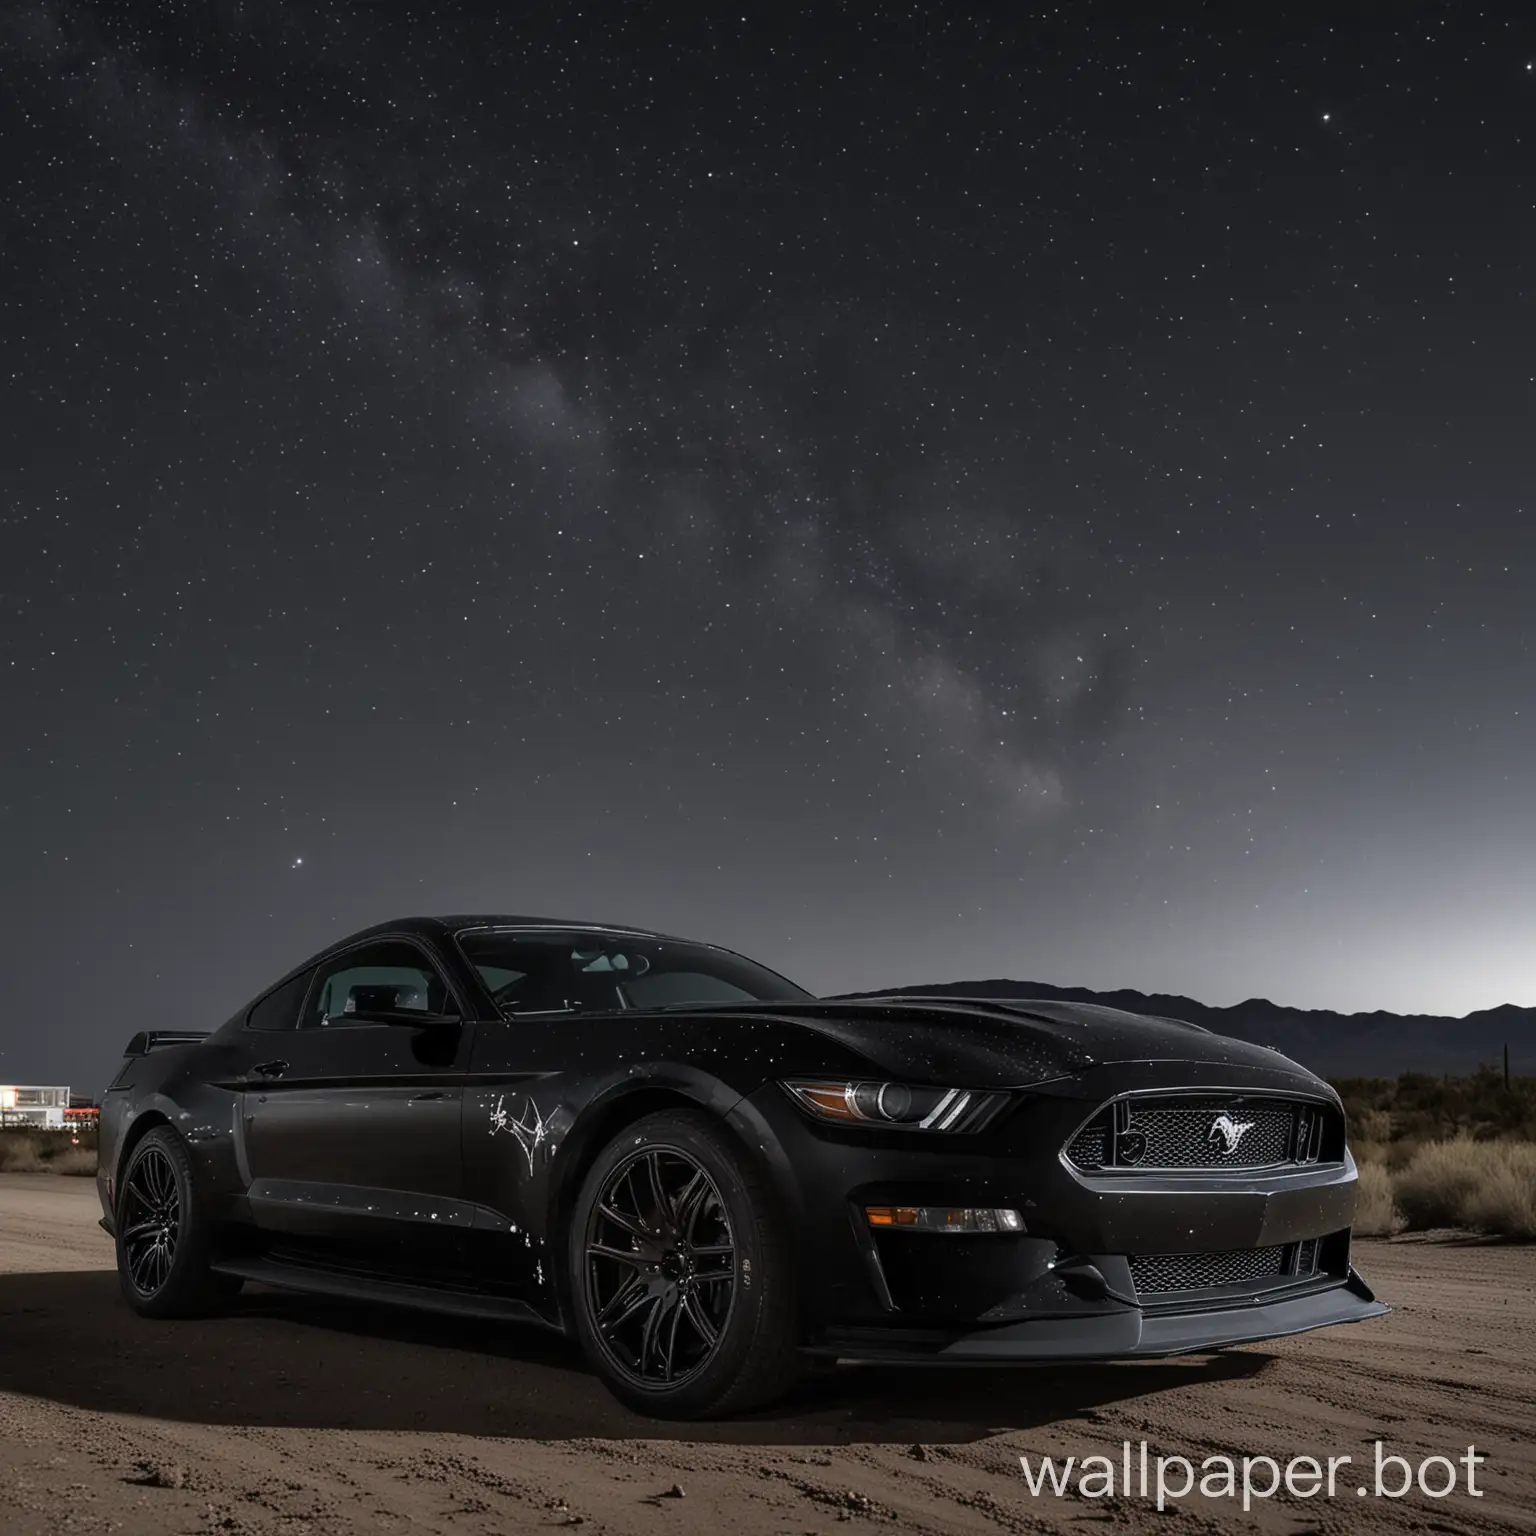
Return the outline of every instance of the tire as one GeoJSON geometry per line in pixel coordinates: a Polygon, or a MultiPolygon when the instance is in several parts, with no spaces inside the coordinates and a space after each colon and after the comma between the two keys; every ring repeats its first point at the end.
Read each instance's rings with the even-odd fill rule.
{"type": "Polygon", "coordinates": [[[576,1332],[591,1365],[618,1399],[639,1412],[658,1417],[693,1418],[724,1416],[764,1405],[787,1393],[802,1374],[795,1269],[787,1226],[766,1177],[711,1116],[700,1111],[668,1109],[629,1126],[598,1154],[582,1185],[569,1230],[567,1259],[576,1332]]]}
{"type": "Polygon", "coordinates": [[[190,1159],[182,1141],[169,1126],[159,1126],[149,1131],[135,1146],[123,1168],[115,1213],[117,1266],[122,1291],[130,1306],[142,1316],[157,1318],[201,1316],[220,1309],[240,1290],[241,1280],[216,1274],[209,1269],[209,1222],[198,1204],[190,1159]]]}

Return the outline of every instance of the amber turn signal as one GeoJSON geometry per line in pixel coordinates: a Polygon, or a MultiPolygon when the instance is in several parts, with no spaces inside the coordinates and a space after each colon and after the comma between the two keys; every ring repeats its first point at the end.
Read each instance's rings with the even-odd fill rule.
{"type": "Polygon", "coordinates": [[[889,1206],[866,1207],[866,1219],[872,1228],[924,1232],[951,1233],[1023,1233],[1026,1227],[1018,1210],[1007,1208],[968,1208],[889,1206]]]}

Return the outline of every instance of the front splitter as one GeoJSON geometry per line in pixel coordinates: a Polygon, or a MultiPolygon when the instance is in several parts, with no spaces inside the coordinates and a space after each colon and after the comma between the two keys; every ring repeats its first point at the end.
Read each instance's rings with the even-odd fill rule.
{"type": "Polygon", "coordinates": [[[1384,1315],[1391,1309],[1378,1300],[1353,1270],[1346,1281],[1327,1289],[1279,1299],[1184,1312],[1144,1312],[1135,1306],[1091,1316],[1039,1318],[956,1335],[889,1329],[831,1332],[808,1352],[850,1361],[949,1364],[1021,1363],[1156,1358],[1201,1352],[1297,1334],[1339,1324],[1358,1322],[1384,1315]]]}

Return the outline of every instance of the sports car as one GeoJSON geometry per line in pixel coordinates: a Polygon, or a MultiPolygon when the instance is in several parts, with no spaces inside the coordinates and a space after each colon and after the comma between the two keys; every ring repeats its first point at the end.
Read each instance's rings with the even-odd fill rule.
{"type": "Polygon", "coordinates": [[[1030,1362],[1145,1357],[1211,1350],[1384,1313],[1350,1262],[1357,1182],[1339,1098],[1328,1085],[1279,1053],[1177,1021],[1086,1005],[917,996],[821,999],[732,951],[635,929],[525,917],[405,919],[364,930],[305,961],[208,1034],[156,1029],[135,1034],[102,1103],[99,1192],[128,1305],[148,1317],[194,1316],[229,1302],[245,1282],[547,1327],[571,1334],[614,1394],[643,1413],[681,1417],[731,1414],[781,1397],[809,1361],[1030,1362]]]}

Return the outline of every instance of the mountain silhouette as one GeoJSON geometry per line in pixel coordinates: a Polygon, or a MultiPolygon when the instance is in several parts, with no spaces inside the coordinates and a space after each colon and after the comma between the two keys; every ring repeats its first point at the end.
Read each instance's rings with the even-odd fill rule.
{"type": "Polygon", "coordinates": [[[1102,991],[1004,979],[993,979],[896,988],[874,993],[845,994],[851,997],[970,997],[1022,1002],[1031,999],[1082,1002],[1186,1021],[1225,1035],[1274,1048],[1322,1075],[1388,1077],[1409,1071],[1462,1075],[1485,1063],[1500,1063],[1507,1044],[1512,1073],[1536,1073],[1536,1009],[1507,1004],[1457,1017],[1375,1011],[1350,1013],[1292,1008],[1256,997],[1227,1007],[1213,1007],[1183,996],[1124,989],[1102,991]]]}

